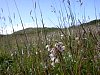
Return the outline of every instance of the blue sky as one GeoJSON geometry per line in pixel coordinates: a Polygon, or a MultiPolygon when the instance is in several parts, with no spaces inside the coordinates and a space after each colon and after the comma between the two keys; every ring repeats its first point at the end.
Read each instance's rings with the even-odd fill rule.
{"type": "MultiPolygon", "coordinates": [[[[67,18],[67,16],[64,6],[64,3],[66,4],[65,5],[69,13],[67,0],[20,0],[15,0],[20,14],[21,16],[22,22],[23,20],[24,26],[25,28],[30,27],[36,27],[35,21],[34,22],[31,17],[30,14],[31,9],[32,11],[32,15],[34,19],[35,20],[34,9],[35,3],[36,1],[36,16],[38,21],[38,25],[41,27],[42,27],[39,6],[40,4],[40,6],[42,13],[45,27],[56,27],[56,25],[59,26],[58,18],[60,17],[59,12],[60,11],[64,12],[63,13],[63,17],[66,18],[67,18]],[[56,13],[53,12],[55,8],[56,12],[56,13]],[[64,1],[64,2],[63,4],[63,1],[64,1]],[[38,4],[39,1],[39,5],[38,4]]],[[[14,0],[0,0],[0,33],[2,33],[6,34],[6,32],[8,33],[12,33],[12,26],[10,22],[9,23],[9,18],[8,18],[9,16],[12,20],[13,26],[15,30],[15,31],[23,29],[22,28],[22,24],[21,26],[20,20],[18,14],[18,12],[15,5],[14,0]],[[5,17],[5,22],[4,20],[5,17]]],[[[86,21],[89,21],[95,19],[96,17],[97,16],[98,20],[100,17],[100,7],[99,9],[100,0],[81,0],[79,1],[83,2],[82,6],[80,6],[80,2],[77,0],[70,0],[71,7],[73,14],[76,19],[76,20],[80,19],[81,23],[84,18],[84,13],[85,15],[86,21]],[[96,9],[96,16],[95,15],[95,7],[96,9]]],[[[65,26],[69,26],[68,25],[66,22],[65,26]]],[[[67,19],[65,20],[67,21],[67,19]]]]}

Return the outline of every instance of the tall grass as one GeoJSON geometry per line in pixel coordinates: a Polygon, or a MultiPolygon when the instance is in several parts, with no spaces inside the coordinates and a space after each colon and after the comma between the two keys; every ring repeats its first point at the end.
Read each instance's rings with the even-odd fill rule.
{"type": "MultiPolygon", "coordinates": [[[[44,24],[44,20],[42,11],[40,7],[39,1],[35,2],[32,0],[33,4],[33,9],[31,9],[30,14],[31,17],[30,18],[35,22],[37,26],[36,33],[33,34],[33,33],[30,34],[26,33],[22,19],[15,0],[14,1],[18,13],[19,15],[20,21],[23,28],[23,33],[22,35],[18,34],[14,34],[2,36],[0,36],[0,75],[99,75],[100,73],[100,31],[95,28],[91,27],[93,25],[87,26],[86,25],[87,23],[82,24],[82,23],[79,19],[80,26],[75,26],[77,20],[76,19],[72,11],[71,6],[70,0],[67,0],[67,5],[68,4],[66,7],[65,2],[66,0],[63,0],[63,2],[60,0],[58,1],[64,5],[65,11],[67,15],[66,20],[64,18],[65,16],[63,11],[61,10],[63,9],[61,5],[60,4],[60,9],[57,14],[57,10],[55,6],[53,4],[52,6],[54,9],[54,13],[58,19],[59,25],[54,29],[54,31],[52,27],[50,32],[48,27],[47,29],[44,24]],[[39,7],[41,18],[41,22],[43,27],[41,28],[38,27],[38,21],[37,17],[36,12],[37,7],[39,7]],[[68,29],[65,25],[67,20],[68,22],[69,27],[68,29]],[[34,17],[32,14],[33,12],[35,15],[34,17]],[[63,26],[64,24],[64,28],[60,28],[63,26]],[[68,6],[68,10],[67,8],[68,6]],[[63,48],[63,52],[62,50],[63,48]]],[[[9,20],[12,26],[13,31],[14,33],[13,23],[11,18],[9,14],[9,20]]],[[[100,26],[98,21],[97,20],[95,24],[98,28],[100,26]]],[[[82,5],[82,4],[81,0],[79,0],[80,5],[82,5]]],[[[8,5],[8,9],[9,11],[9,7],[8,5]]],[[[10,10],[9,13],[10,15],[10,10]]]]}

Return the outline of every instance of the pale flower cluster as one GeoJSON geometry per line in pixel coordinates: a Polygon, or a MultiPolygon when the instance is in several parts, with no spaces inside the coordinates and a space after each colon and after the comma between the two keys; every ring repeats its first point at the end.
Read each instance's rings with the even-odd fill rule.
{"type": "Polygon", "coordinates": [[[58,51],[62,53],[65,49],[65,45],[64,47],[62,42],[56,42],[54,46],[52,48],[51,45],[46,45],[46,47],[50,54],[49,55],[51,61],[51,65],[54,66],[55,63],[59,63],[59,60],[57,55],[57,51],[58,51]]]}

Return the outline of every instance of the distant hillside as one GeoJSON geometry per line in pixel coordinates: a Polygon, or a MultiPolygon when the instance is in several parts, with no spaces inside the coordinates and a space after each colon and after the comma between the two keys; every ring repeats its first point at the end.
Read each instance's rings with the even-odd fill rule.
{"type": "MultiPolygon", "coordinates": [[[[27,34],[35,34],[37,32],[37,28],[26,28],[26,29],[15,32],[12,34],[18,34],[23,35],[25,30],[26,35],[27,34]]],[[[38,29],[39,34],[42,30],[43,33],[43,31],[48,32],[52,32],[56,30],[58,30],[58,28],[49,28],[45,27],[44,29],[42,28],[38,28],[38,29]]]]}
{"type": "Polygon", "coordinates": [[[82,25],[87,26],[92,26],[96,25],[94,26],[100,25],[100,19],[96,19],[98,20],[93,20],[86,23],[81,23],[81,25],[73,26],[72,26],[69,28],[80,26],[82,25]]]}
{"type": "MultiPolygon", "coordinates": [[[[72,28],[76,29],[81,27],[82,26],[86,27],[85,28],[89,27],[94,28],[98,27],[97,28],[99,27],[100,29],[100,19],[96,20],[93,20],[89,22],[85,23],[82,24],[77,26],[72,26],[68,28],[74,29],[72,28]]],[[[17,31],[11,34],[14,35],[12,34],[23,35],[25,31],[26,34],[36,34],[37,30],[37,28],[25,28],[27,29],[17,31]]],[[[38,30],[39,34],[42,30],[43,33],[45,30],[46,33],[53,32],[59,30],[58,28],[53,28],[55,27],[49,28],[45,27],[44,29],[42,28],[38,28],[38,30]]],[[[0,33],[0,37],[3,37],[5,35],[1,34],[0,33]]]]}
{"type": "Polygon", "coordinates": [[[93,20],[87,23],[83,23],[82,25],[94,25],[99,23],[100,25],[100,19],[96,19],[98,20],[93,20]]]}
{"type": "Polygon", "coordinates": [[[93,33],[97,38],[97,34],[100,34],[100,19],[96,20],[93,20],[89,22],[81,24],[82,25],[78,25],[69,27],[70,31],[73,35],[78,36],[81,34],[81,36],[85,34],[83,33],[90,33],[90,31],[92,35],[93,33]]]}

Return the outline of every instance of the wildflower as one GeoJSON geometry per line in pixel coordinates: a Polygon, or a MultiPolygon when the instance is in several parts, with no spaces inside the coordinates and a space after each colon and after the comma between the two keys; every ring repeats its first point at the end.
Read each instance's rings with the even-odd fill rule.
{"type": "Polygon", "coordinates": [[[47,40],[50,41],[50,40],[47,36],[47,40]]]}
{"type": "Polygon", "coordinates": [[[61,35],[62,38],[64,35],[61,35]]]}
{"type": "Polygon", "coordinates": [[[82,38],[85,40],[87,40],[87,38],[82,38]]]}
{"type": "Polygon", "coordinates": [[[54,67],[55,67],[55,63],[53,62],[50,64],[54,67]]]}
{"type": "Polygon", "coordinates": [[[32,69],[30,67],[29,72],[32,73],[32,69]]]}
{"type": "Polygon", "coordinates": [[[51,59],[51,61],[55,61],[56,58],[54,57],[50,57],[51,59]]]}
{"type": "Polygon", "coordinates": [[[36,54],[37,56],[38,52],[36,52],[36,54]]]}
{"type": "Polygon", "coordinates": [[[54,55],[55,57],[56,53],[56,49],[54,48],[53,47],[50,51],[50,53],[54,55]]]}
{"type": "Polygon", "coordinates": [[[46,48],[49,48],[49,45],[46,45],[46,48]]]}
{"type": "Polygon", "coordinates": [[[58,42],[56,43],[55,43],[54,47],[49,46],[51,45],[46,45],[47,50],[50,52],[49,56],[51,61],[51,65],[54,67],[55,62],[56,63],[59,63],[59,59],[57,55],[57,51],[60,51],[62,53],[65,49],[65,45],[64,47],[62,42],[58,42]]]}
{"type": "Polygon", "coordinates": [[[49,52],[51,49],[50,50],[50,45],[46,45],[46,50],[47,48],[49,52]]]}
{"type": "Polygon", "coordinates": [[[62,42],[58,42],[54,45],[57,46],[63,45],[63,43],[62,42]]]}
{"type": "Polygon", "coordinates": [[[65,50],[65,46],[62,46],[61,49],[61,51],[64,51],[65,50]]]}
{"type": "Polygon", "coordinates": [[[7,71],[9,71],[9,65],[7,68],[7,71]]]}
{"type": "Polygon", "coordinates": [[[50,56],[49,54],[51,61],[53,61],[54,62],[56,58],[56,54],[54,48],[53,47],[51,51],[50,52],[50,56]]]}
{"type": "Polygon", "coordinates": [[[22,56],[24,54],[24,50],[22,48],[22,56]]]}
{"type": "Polygon", "coordinates": [[[61,52],[63,52],[65,49],[65,45],[64,47],[62,42],[59,42],[55,44],[55,46],[57,49],[58,50],[61,52]]]}
{"type": "Polygon", "coordinates": [[[17,54],[16,50],[14,53],[17,54]]]}
{"type": "Polygon", "coordinates": [[[75,40],[76,40],[78,45],[80,45],[80,42],[79,37],[76,37],[75,40]]]}
{"type": "Polygon", "coordinates": [[[46,64],[44,67],[45,68],[47,68],[46,64]]]}
{"type": "Polygon", "coordinates": [[[76,37],[75,40],[78,41],[79,39],[79,37],[76,37]]]}
{"type": "Polygon", "coordinates": [[[54,57],[54,55],[52,53],[48,56],[53,57],[54,57]]]}
{"type": "Polygon", "coordinates": [[[60,35],[61,37],[62,40],[64,36],[64,35],[60,35]]]}
{"type": "Polygon", "coordinates": [[[11,53],[11,56],[13,56],[13,53],[11,53]]]}
{"type": "Polygon", "coordinates": [[[55,60],[55,63],[59,63],[59,59],[57,57],[55,60]]]}
{"type": "Polygon", "coordinates": [[[43,51],[40,50],[39,52],[41,53],[43,51]]]}
{"type": "Polygon", "coordinates": [[[71,58],[72,56],[70,52],[68,52],[68,57],[71,58]]]}

